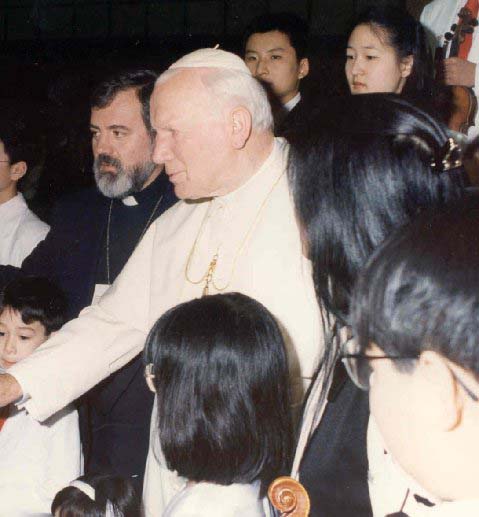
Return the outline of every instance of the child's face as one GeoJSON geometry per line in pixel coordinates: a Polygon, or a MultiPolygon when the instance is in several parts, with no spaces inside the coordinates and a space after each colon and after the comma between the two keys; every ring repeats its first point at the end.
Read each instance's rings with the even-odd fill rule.
{"type": "Polygon", "coordinates": [[[46,341],[47,337],[44,326],[37,321],[27,324],[22,320],[20,313],[6,306],[0,314],[0,366],[6,369],[28,356],[44,342],[46,341]]]}
{"type": "Polygon", "coordinates": [[[0,192],[10,187],[12,182],[10,171],[10,161],[8,155],[6,154],[3,142],[0,139],[0,192]]]}
{"type": "MultiPolygon", "coordinates": [[[[371,413],[379,429],[386,446],[396,462],[425,489],[430,493],[441,497],[445,495],[441,490],[443,480],[448,478],[444,453],[445,435],[443,422],[445,413],[441,390],[436,387],[441,383],[437,381],[437,375],[429,373],[431,363],[419,358],[411,371],[399,371],[397,361],[387,359],[370,361],[372,371],[369,395],[371,413]]],[[[373,344],[367,351],[371,356],[381,356],[386,353],[373,344]]]]}

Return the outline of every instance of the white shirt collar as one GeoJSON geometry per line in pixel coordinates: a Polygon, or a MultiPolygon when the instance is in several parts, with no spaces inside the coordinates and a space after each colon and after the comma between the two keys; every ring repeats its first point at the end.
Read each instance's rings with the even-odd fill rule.
{"type": "Polygon", "coordinates": [[[12,198],[4,203],[0,204],[0,213],[2,216],[2,218],[7,218],[7,220],[11,218],[17,218],[18,214],[25,210],[27,206],[22,194],[17,192],[17,195],[12,198]]]}
{"type": "Polygon", "coordinates": [[[288,112],[292,110],[299,102],[301,99],[301,94],[299,91],[295,96],[286,103],[283,106],[288,112]]]}
{"type": "Polygon", "coordinates": [[[133,195],[130,195],[122,199],[122,203],[126,206],[136,206],[139,204],[133,195]]]}

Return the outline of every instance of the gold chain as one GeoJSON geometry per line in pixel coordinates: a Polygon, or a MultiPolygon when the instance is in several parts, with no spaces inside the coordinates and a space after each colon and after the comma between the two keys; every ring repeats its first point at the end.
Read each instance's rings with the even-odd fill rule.
{"type": "Polygon", "coordinates": [[[194,285],[198,285],[204,281],[205,283],[202,294],[204,296],[209,294],[209,288],[211,284],[217,291],[224,291],[230,284],[235,272],[237,261],[243,250],[253,230],[258,222],[267,203],[272,193],[284,175],[284,170],[274,183],[262,202],[252,223],[245,235],[234,257],[232,266],[229,278],[225,285],[220,287],[215,283],[214,274],[219,258],[219,245],[214,253],[205,273],[197,280],[192,280],[189,273],[192,258],[196,251],[197,244],[204,230],[205,225],[208,218],[208,210],[206,213],[192,247],[189,253],[185,268],[185,277],[188,282],[194,285]]]}

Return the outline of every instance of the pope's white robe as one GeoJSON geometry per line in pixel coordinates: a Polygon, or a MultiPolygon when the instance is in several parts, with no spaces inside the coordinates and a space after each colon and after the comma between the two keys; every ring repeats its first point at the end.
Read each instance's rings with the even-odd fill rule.
{"type": "MultiPolygon", "coordinates": [[[[29,357],[9,370],[29,397],[25,404],[31,415],[40,421],[76,398],[141,352],[148,331],[159,316],[176,304],[202,295],[204,281],[197,283],[205,274],[214,255],[219,254],[209,293],[239,291],[259,300],[275,315],[283,328],[287,339],[291,375],[298,402],[302,386],[308,384],[317,364],[322,345],[318,307],[315,298],[309,263],[302,254],[300,238],[286,176],[287,145],[283,139],[276,139],[272,152],[258,172],[236,191],[210,200],[191,202],[180,201],[152,224],[120,275],[98,304],[85,309],[80,317],[70,322],[29,357]],[[186,266],[189,261],[188,275],[186,279],[186,266]]],[[[145,503],[147,516],[160,516],[169,499],[184,485],[162,466],[152,451],[155,441],[153,434],[145,479],[145,503]]],[[[153,416],[152,429],[156,426],[153,416]]]]}

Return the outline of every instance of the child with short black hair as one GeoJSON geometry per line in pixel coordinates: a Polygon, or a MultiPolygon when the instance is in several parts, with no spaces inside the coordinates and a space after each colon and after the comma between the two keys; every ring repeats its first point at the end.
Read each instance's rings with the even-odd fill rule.
{"type": "Polygon", "coordinates": [[[141,517],[141,501],[132,481],[118,476],[99,474],[88,476],[82,476],[71,483],[56,494],[51,506],[51,514],[56,517],[141,517]]]}
{"type": "Polygon", "coordinates": [[[28,207],[22,195],[18,190],[18,184],[25,176],[29,167],[33,165],[34,154],[32,151],[31,136],[27,134],[25,122],[17,110],[9,109],[3,106],[1,111],[0,124],[0,259],[0,265],[12,265],[18,268],[39,242],[44,239],[49,230],[49,226],[38,218],[28,207]]]}
{"type": "Polygon", "coordinates": [[[270,483],[278,476],[288,474],[292,441],[288,369],[283,337],[275,319],[263,305],[247,296],[237,293],[208,296],[181,304],[169,310],[156,322],[147,339],[144,352],[147,383],[157,396],[157,433],[152,433],[153,449],[160,444],[168,468],[184,478],[185,486],[169,503],[162,517],[180,517],[186,515],[216,517],[231,517],[236,516],[263,517],[265,513],[262,499],[270,483]]]}
{"type": "Polygon", "coordinates": [[[360,276],[352,301],[352,324],[356,340],[349,342],[344,359],[351,377],[359,388],[368,389],[372,417],[368,434],[368,451],[376,450],[375,441],[381,445],[379,454],[369,454],[370,489],[377,493],[374,515],[384,515],[383,508],[390,507],[390,500],[401,477],[378,484],[376,472],[382,472],[387,462],[398,466],[416,481],[405,485],[397,500],[397,515],[441,517],[470,517],[479,515],[479,442],[479,235],[479,209],[462,211],[457,209],[452,213],[423,217],[397,233],[377,250],[360,276]],[[415,494],[419,494],[427,504],[417,504],[415,494]]]}
{"type": "MultiPolygon", "coordinates": [[[[64,485],[81,474],[82,461],[77,412],[71,407],[65,408],[42,423],[32,419],[19,403],[2,409],[0,415],[0,486],[2,515],[12,516],[48,512],[54,495],[64,485]]],[[[0,305],[0,373],[4,373],[16,363],[26,358],[60,328],[65,321],[67,304],[64,294],[46,278],[27,277],[14,280],[5,287],[0,305]]]]}

